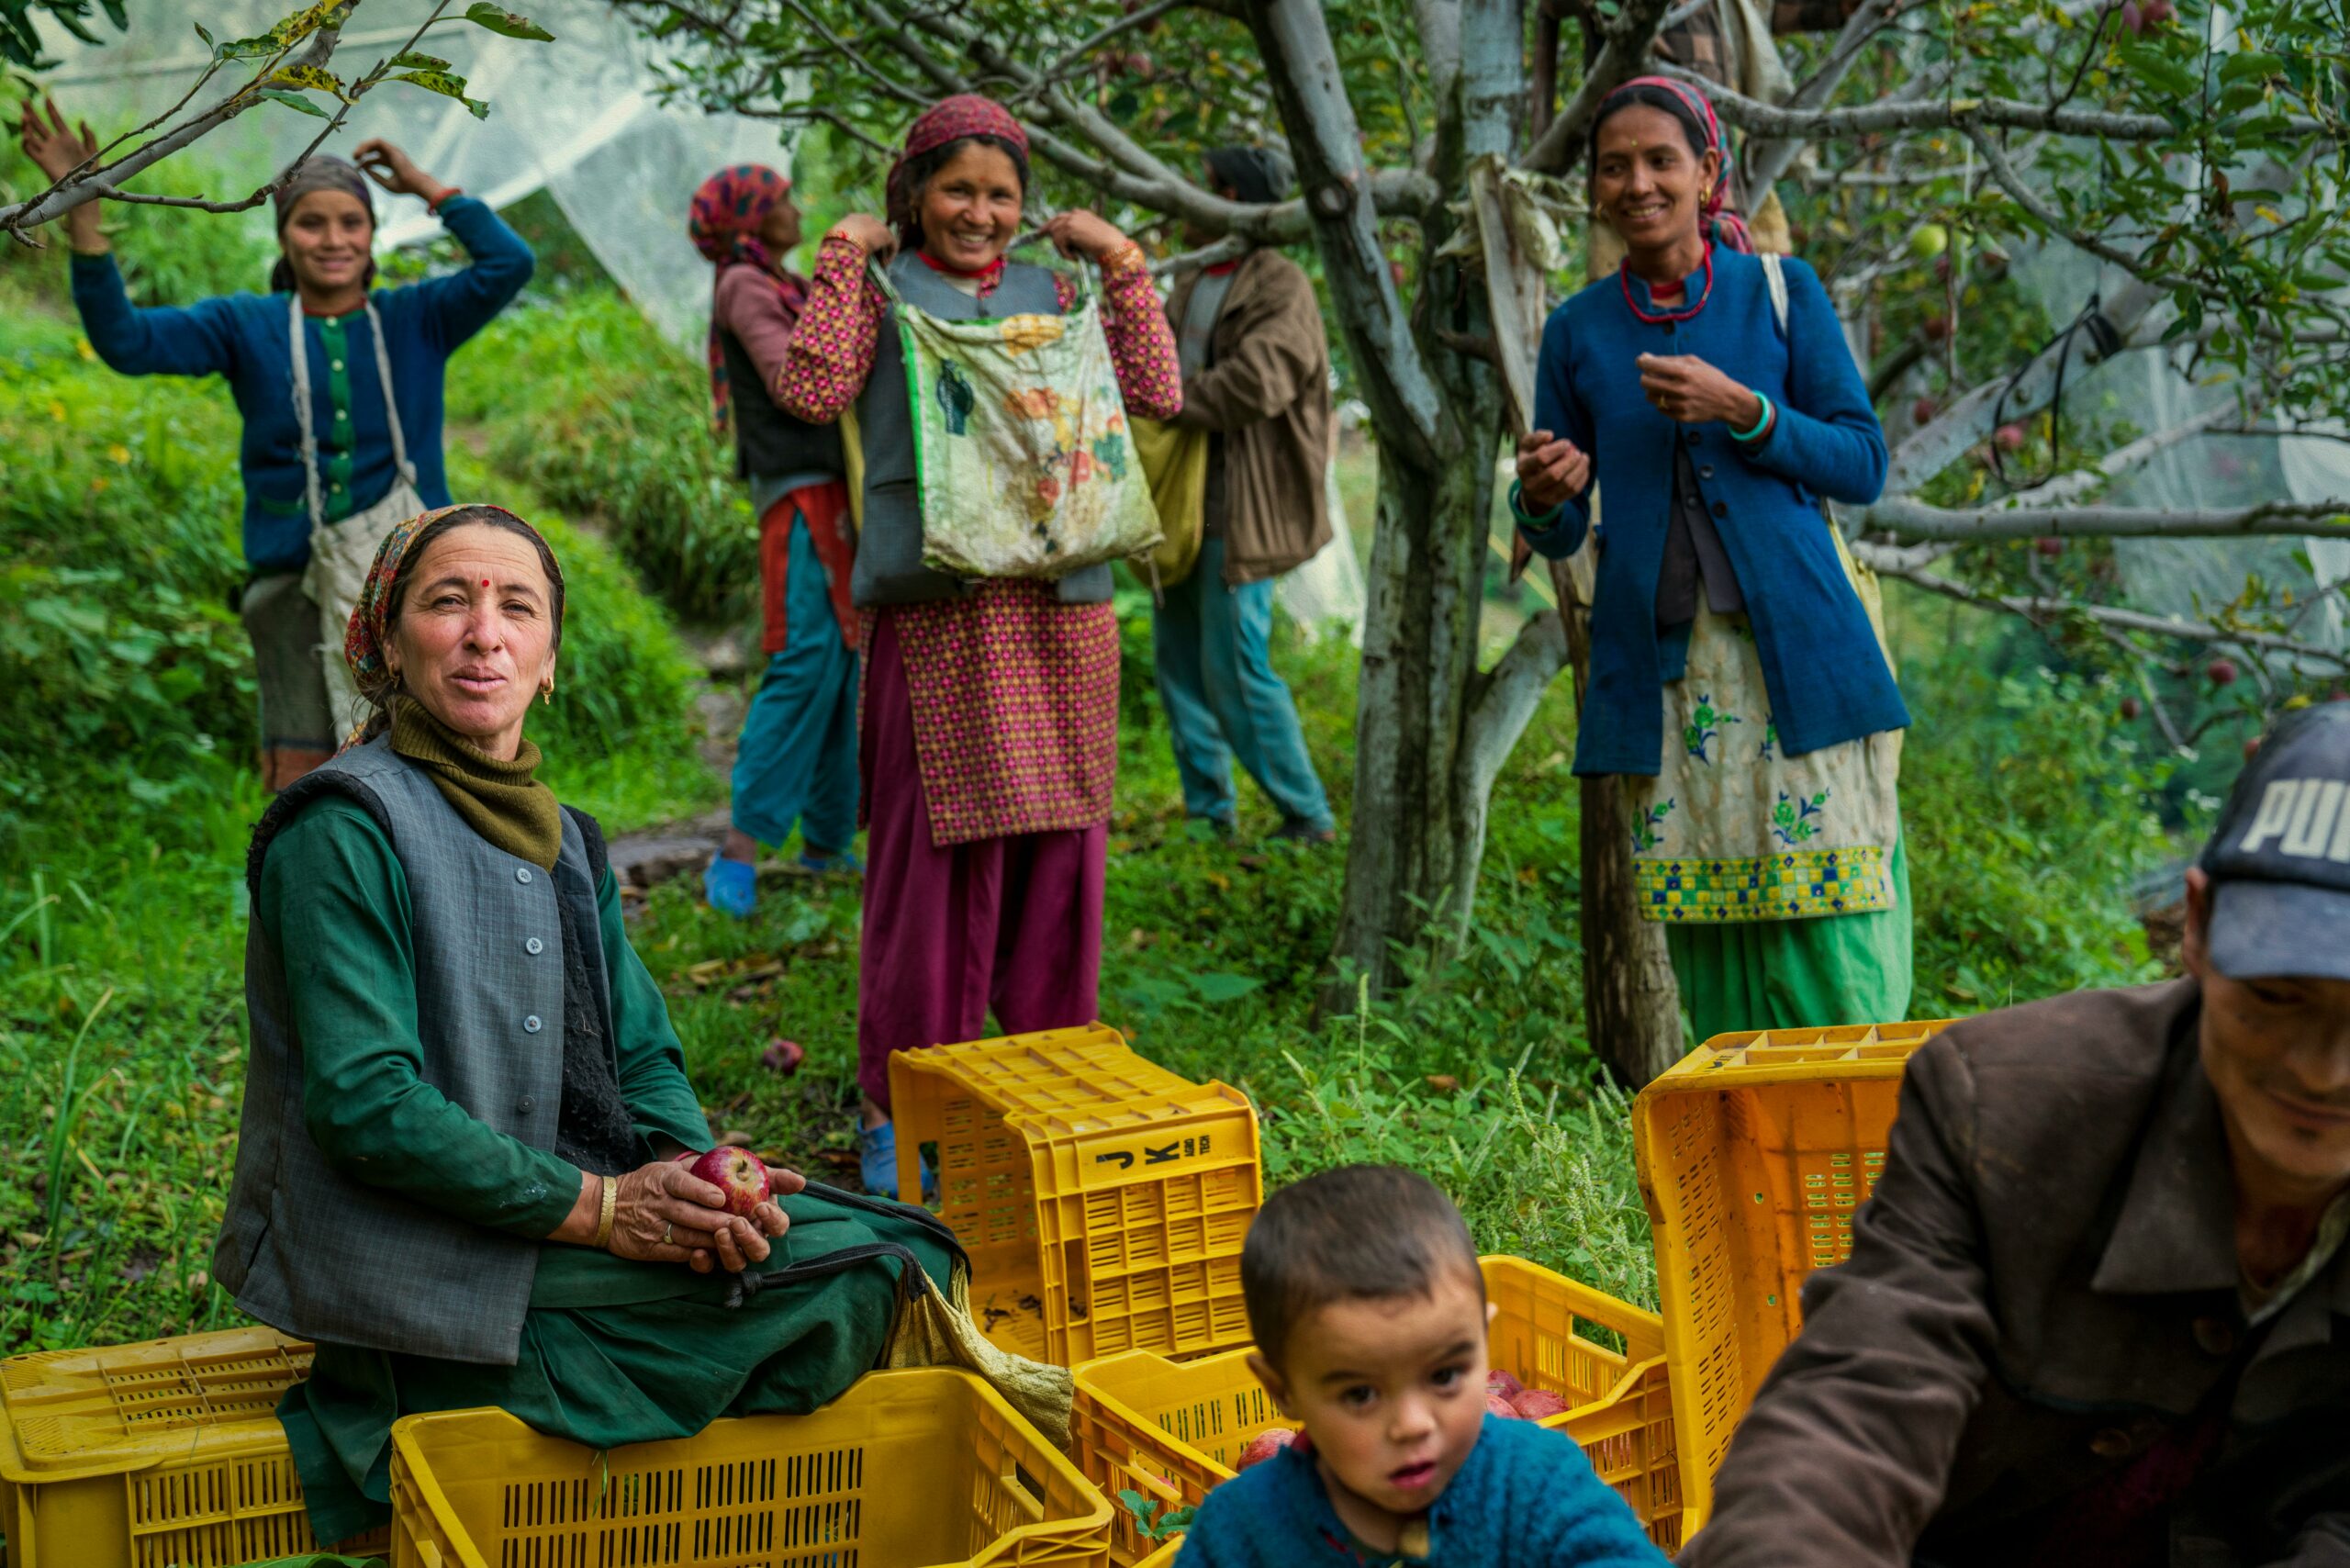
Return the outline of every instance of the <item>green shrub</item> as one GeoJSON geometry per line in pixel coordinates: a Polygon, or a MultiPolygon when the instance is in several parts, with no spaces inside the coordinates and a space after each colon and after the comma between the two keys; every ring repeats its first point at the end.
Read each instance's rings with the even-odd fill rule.
{"type": "Polygon", "coordinates": [[[722,445],[710,433],[707,370],[669,345],[618,293],[590,287],[575,290],[560,308],[526,305],[508,311],[451,364],[449,418],[485,425],[489,462],[565,510],[600,520],[628,561],[678,613],[695,622],[716,622],[744,613],[756,602],[758,535],[730,444],[722,445]]]}

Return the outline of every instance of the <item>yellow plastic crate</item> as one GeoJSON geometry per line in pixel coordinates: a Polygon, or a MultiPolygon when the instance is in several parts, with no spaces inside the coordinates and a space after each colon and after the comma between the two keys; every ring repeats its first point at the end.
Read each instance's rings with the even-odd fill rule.
{"type": "Polygon", "coordinates": [[[973,1313],[992,1341],[1008,1350],[1061,1365],[1136,1349],[1193,1356],[1248,1342],[1237,1264],[1245,1235],[1262,1200],[1257,1114],[1244,1093],[1221,1083],[1194,1084],[1136,1056],[1115,1030],[1098,1025],[894,1054],[890,1070],[902,1192],[913,1192],[920,1148],[934,1148],[942,1214],[971,1256],[973,1313]]]}
{"type": "Polygon", "coordinates": [[[1717,1036],[1650,1084],[1635,1102],[1634,1120],[1639,1181],[1653,1224],[1666,1351],[1675,1371],[1671,1394],[1680,1439],[1685,1530],[1694,1534],[1710,1513],[1712,1482],[1739,1421],[1764,1376],[1800,1327],[1799,1287],[1812,1271],[1841,1261],[1851,1252],[1852,1215],[1875,1188],[1908,1058],[1948,1020],[1717,1036]]]}
{"type": "MultiPolygon", "coordinates": [[[[1495,1314],[1491,1335],[1491,1364],[1569,1400],[1571,1410],[1541,1424],[1563,1428],[1580,1443],[1600,1476],[1624,1496],[1656,1544],[1670,1553],[1680,1541],[1680,1500],[1673,1415],[1660,1317],[1521,1260],[1491,1256],[1481,1260],[1495,1314]],[[1588,1336],[1593,1328],[1606,1329],[1625,1344],[1613,1350],[1588,1336]]],[[[1130,1489],[1170,1510],[1197,1506],[1212,1488],[1233,1476],[1235,1462],[1251,1439],[1270,1426],[1291,1426],[1248,1368],[1245,1350],[1181,1364],[1145,1351],[1104,1358],[1077,1369],[1071,1451],[1087,1478],[1113,1498],[1130,1489]]],[[[1132,1512],[1120,1504],[1112,1540],[1113,1562],[1134,1565],[1156,1549],[1136,1531],[1132,1512]]]]}
{"type": "Polygon", "coordinates": [[[1106,1568],[1111,1506],[1071,1464],[979,1378],[957,1369],[871,1372],[832,1404],[810,1415],[721,1418],[692,1438],[631,1445],[603,1452],[540,1434],[496,1408],[413,1416],[395,1423],[391,1468],[394,1568],[519,1568],[601,1564],[653,1568],[1106,1568]]]}
{"type": "Polygon", "coordinates": [[[1172,1568],[1181,1551],[1182,1545],[1181,1538],[1178,1537],[1153,1552],[1151,1556],[1143,1560],[1140,1568],[1172,1568]]]}
{"type": "Polygon", "coordinates": [[[322,1549],[309,1529],[300,1484],[274,1411],[284,1390],[308,1374],[312,1347],[265,1327],[252,1327],[128,1345],[38,1353],[0,1361],[0,1521],[11,1568],[217,1568],[322,1549]]]}

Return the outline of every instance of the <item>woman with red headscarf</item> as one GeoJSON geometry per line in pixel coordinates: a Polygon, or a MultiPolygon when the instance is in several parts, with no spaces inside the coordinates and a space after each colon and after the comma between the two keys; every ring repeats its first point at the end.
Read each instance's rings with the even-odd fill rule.
{"type": "MultiPolygon", "coordinates": [[[[869,831],[859,999],[860,1156],[867,1191],[896,1192],[897,1153],[889,1118],[890,1052],[981,1036],[989,1013],[1013,1033],[1078,1025],[1095,1017],[1109,811],[1114,772],[1119,644],[1106,566],[1048,581],[962,581],[922,565],[923,526],[903,362],[890,302],[867,275],[868,263],[884,262],[895,295],[939,319],[1065,314],[1077,297],[1067,275],[1004,257],[1022,223],[1028,182],[1027,136],[1011,114],[983,97],[945,99],[916,120],[887,180],[888,221],[857,214],[826,235],[781,378],[781,402],[803,419],[822,422],[852,410],[862,468],[853,595],[865,628],[862,754],[869,831]]],[[[1175,346],[1139,247],[1090,211],[1065,211],[1044,226],[1060,251],[1099,267],[1110,351],[1127,413],[1171,419],[1182,401],[1175,346]]]]}
{"type": "Polygon", "coordinates": [[[1533,431],[1521,441],[1512,504],[1528,543],[1545,556],[1566,557],[1599,529],[1590,680],[1574,766],[1578,775],[1623,775],[1630,794],[1637,889],[1644,916],[1663,922],[1683,998],[1701,1039],[1730,1030],[1868,1022],[1906,1017],[1911,981],[1908,900],[1897,791],[1901,731],[1909,722],[1862,580],[1822,507],[1827,498],[1865,505],[1881,492],[1888,460],[1885,439],[1837,318],[1815,273],[1799,260],[1759,257],[1723,198],[1724,145],[1710,102],[1680,82],[1649,76],[1619,87],[1601,106],[1591,145],[1592,208],[1626,243],[1624,263],[1553,311],[1542,334],[1533,431]],[[1592,497],[1605,472],[1604,523],[1592,497]]]}
{"type": "Polygon", "coordinates": [[[847,593],[854,547],[839,429],[804,420],[777,402],[778,380],[808,291],[806,280],[783,269],[780,259],[800,241],[800,216],[785,176],[764,165],[743,163],[711,175],[694,195],[688,227],[696,248],[717,267],[708,352],[715,428],[722,438],[732,430],[759,527],[766,673],[743,724],[733,778],[731,831],[704,875],[710,904],[741,919],[755,907],[755,861],[761,845],[781,846],[798,825],[803,842],[799,865],[814,873],[860,868],[850,846],[857,824],[856,622],[847,593]]]}

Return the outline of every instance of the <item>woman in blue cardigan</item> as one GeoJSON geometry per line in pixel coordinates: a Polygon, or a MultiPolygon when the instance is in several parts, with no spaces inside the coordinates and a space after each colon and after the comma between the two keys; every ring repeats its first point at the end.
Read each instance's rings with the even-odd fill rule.
{"type": "MultiPolygon", "coordinates": [[[[266,788],[276,791],[332,755],[341,737],[330,694],[345,685],[340,633],[327,634],[311,569],[313,535],[333,540],[332,525],[386,505],[405,483],[393,522],[450,503],[442,445],[444,368],[450,355],[518,294],[533,271],[532,252],[491,208],[424,174],[400,149],[376,139],[357,149],[357,164],[317,154],[296,165],[274,194],[280,253],[265,295],[240,294],[176,308],[136,308],[129,299],[93,200],[66,215],[73,297],[93,351],[118,373],[224,376],[242,417],[243,545],[251,577],[239,607],[255,649],[260,694],[260,763],[266,788]],[[472,263],[454,274],[397,288],[371,291],[375,219],[369,178],[390,192],[421,196],[464,248],[472,263]],[[299,301],[310,419],[299,418],[291,326],[299,301]]],[[[61,178],[93,154],[95,144],[85,123],[75,131],[50,104],[46,120],[28,103],[20,128],[27,152],[50,179],[61,178]]],[[[382,530],[345,549],[364,568],[382,530]]],[[[333,608],[336,626],[347,619],[348,604],[333,608]]]]}
{"type": "Polygon", "coordinates": [[[1630,796],[1637,887],[1645,916],[1663,922],[1681,992],[1700,1040],[1727,1031],[1904,1018],[1911,988],[1910,915],[1897,793],[1901,732],[1909,722],[1885,649],[1874,596],[1823,511],[1823,498],[1865,505],[1881,492],[1889,459],[1881,429],[1823,286],[1803,262],[1754,256],[1741,224],[1721,210],[1722,144],[1711,105],[1695,90],[1663,78],[1639,78],[1606,99],[1592,135],[1592,204],[1627,243],[1627,260],[1553,311],[1542,334],[1534,431],[1521,441],[1512,509],[1532,548],[1556,559],[1599,533],[1590,678],[1574,767],[1579,776],[1623,775],[1630,796]],[[1606,477],[1604,523],[1594,492],[1606,477]]]}

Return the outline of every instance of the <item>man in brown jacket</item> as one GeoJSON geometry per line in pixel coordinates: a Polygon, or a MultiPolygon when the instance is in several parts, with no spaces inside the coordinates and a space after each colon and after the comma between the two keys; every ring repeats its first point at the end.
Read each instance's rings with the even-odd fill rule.
{"type": "Polygon", "coordinates": [[[1856,1219],[1852,1259],[1807,1282],[1804,1329],[1764,1382],[1716,1479],[1715,1516],[1681,1553],[1683,1568],[1882,1568],[2350,1565],[2350,710],[2328,706],[2288,715],[2246,767],[2188,885],[2187,980],[2137,990],[2081,993],[1961,1022],[1911,1058],[1881,1184],[1856,1219]]]}
{"type": "MultiPolygon", "coordinates": [[[[1184,406],[1178,423],[1207,431],[1210,441],[1202,551],[1190,577],[1166,590],[1153,623],[1158,679],[1193,831],[1230,837],[1237,811],[1229,762],[1235,754],[1283,815],[1280,836],[1316,844],[1335,838],[1331,808],[1307,753],[1292,695],[1270,666],[1269,649],[1273,578],[1311,558],[1331,539],[1324,502],[1331,415],[1327,339],[1312,285],[1302,269],[1277,250],[1261,249],[1181,278],[1168,303],[1181,363],[1184,406]]],[[[1290,175],[1285,160],[1269,149],[1232,147],[1208,154],[1209,181],[1225,198],[1262,204],[1279,200],[1290,175]]]]}

